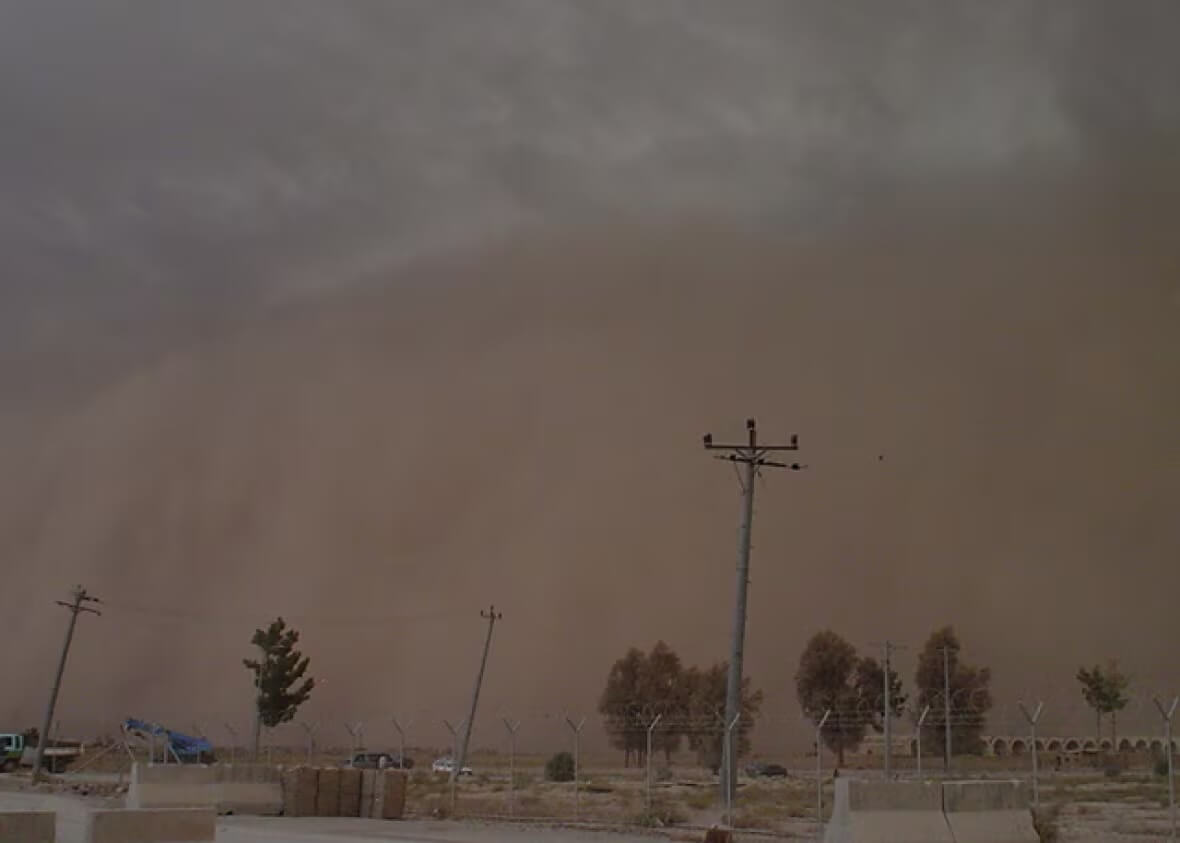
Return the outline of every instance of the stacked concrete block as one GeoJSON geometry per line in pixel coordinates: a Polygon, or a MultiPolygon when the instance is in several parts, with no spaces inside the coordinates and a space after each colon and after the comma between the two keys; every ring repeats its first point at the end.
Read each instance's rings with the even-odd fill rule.
{"type": "Polygon", "coordinates": [[[316,816],[325,817],[334,817],[339,815],[341,770],[337,768],[324,768],[319,771],[316,804],[316,816]]]}
{"type": "Polygon", "coordinates": [[[400,819],[404,816],[407,790],[408,776],[403,770],[385,770],[380,773],[378,789],[380,796],[380,810],[378,814],[375,806],[374,817],[384,819],[400,819]]]}
{"type": "Polygon", "coordinates": [[[285,769],[282,778],[283,815],[293,817],[307,817],[316,816],[319,770],[312,767],[297,767],[285,769]]]}
{"type": "Polygon", "coordinates": [[[340,771],[339,802],[338,815],[344,817],[360,817],[361,810],[362,770],[354,768],[345,768],[340,771]]]}
{"type": "Polygon", "coordinates": [[[378,770],[362,770],[361,797],[359,817],[370,818],[377,816],[374,812],[374,807],[378,775],[378,770]]]}

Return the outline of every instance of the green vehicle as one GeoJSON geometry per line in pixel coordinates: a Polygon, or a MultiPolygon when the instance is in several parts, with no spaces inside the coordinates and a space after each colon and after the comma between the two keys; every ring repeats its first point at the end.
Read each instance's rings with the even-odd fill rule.
{"type": "Polygon", "coordinates": [[[23,734],[0,734],[0,772],[8,772],[17,768],[20,764],[25,748],[25,739],[23,734]]]}

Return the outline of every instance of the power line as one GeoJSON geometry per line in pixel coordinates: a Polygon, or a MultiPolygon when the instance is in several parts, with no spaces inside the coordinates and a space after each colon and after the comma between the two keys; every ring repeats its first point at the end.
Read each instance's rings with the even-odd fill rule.
{"type": "MultiPolygon", "coordinates": [[[[737,557],[737,582],[730,658],[728,672],[725,722],[730,723],[740,716],[741,704],[740,700],[744,647],[755,481],[764,467],[798,470],[802,468],[800,464],[779,462],[767,458],[773,452],[798,450],[798,436],[792,435],[787,445],[762,445],[758,444],[755,418],[748,418],[746,424],[748,440],[745,445],[715,444],[710,433],[703,434],[703,445],[706,450],[727,452],[715,458],[728,461],[736,467],[740,463],[739,482],[743,493],[737,557]]],[[[725,774],[721,776],[722,794],[728,805],[731,800],[737,771],[737,752],[730,752],[725,761],[725,774]]]]}
{"type": "Polygon", "coordinates": [[[32,778],[35,783],[40,777],[46,748],[49,740],[49,733],[71,644],[79,614],[86,612],[101,615],[100,611],[84,604],[91,603],[101,603],[99,599],[88,594],[80,584],[73,589],[70,602],[56,601],[57,605],[67,608],[71,615],[56,674],[39,737],[33,768],[32,778]]]}

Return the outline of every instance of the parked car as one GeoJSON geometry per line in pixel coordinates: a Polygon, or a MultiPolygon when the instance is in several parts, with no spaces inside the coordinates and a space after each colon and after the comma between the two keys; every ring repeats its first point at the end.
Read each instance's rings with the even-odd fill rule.
{"type": "Polygon", "coordinates": [[[747,766],[745,771],[748,776],[752,778],[763,777],[788,777],[788,771],[785,767],[779,764],[769,763],[755,763],[747,766]]]}
{"type": "MultiPolygon", "coordinates": [[[[436,773],[445,773],[449,775],[453,770],[456,762],[450,758],[439,758],[434,761],[432,765],[432,771],[436,773]]],[[[470,776],[474,774],[470,767],[465,765],[460,771],[458,775],[465,776],[470,776]]]]}
{"type": "Polygon", "coordinates": [[[358,752],[353,754],[349,760],[343,766],[364,769],[409,769],[413,767],[413,759],[408,757],[403,759],[398,755],[386,752],[358,752]]]}

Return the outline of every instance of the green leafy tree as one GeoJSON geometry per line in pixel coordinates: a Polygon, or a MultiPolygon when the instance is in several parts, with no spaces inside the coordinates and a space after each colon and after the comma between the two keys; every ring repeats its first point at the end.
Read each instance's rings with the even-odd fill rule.
{"type": "Polygon", "coordinates": [[[612,665],[598,705],[599,712],[604,718],[611,745],[624,752],[624,767],[630,767],[633,756],[638,764],[646,747],[641,725],[644,703],[641,686],[646,660],[644,653],[637,648],[633,647],[612,665]]]}
{"type": "MultiPolygon", "coordinates": [[[[868,715],[869,723],[876,732],[880,733],[884,731],[885,696],[884,691],[885,678],[883,665],[874,658],[868,657],[859,660],[856,667],[855,688],[859,709],[868,715]]],[[[890,709],[894,718],[900,717],[904,711],[907,697],[903,692],[902,682],[896,670],[890,668],[889,674],[890,690],[890,709]]]]}
{"type": "Polygon", "coordinates": [[[990,689],[991,669],[971,666],[960,659],[961,644],[952,626],[933,631],[919,656],[915,679],[917,698],[916,710],[920,711],[929,706],[930,712],[923,727],[922,741],[940,752],[945,750],[945,726],[949,717],[951,725],[953,751],[965,754],[979,754],[983,751],[982,733],[986,725],[986,716],[993,704],[990,689]],[[944,649],[948,662],[951,705],[948,713],[945,702],[944,649]]]}
{"type": "MultiPolygon", "coordinates": [[[[724,745],[724,720],[728,680],[728,662],[720,662],[704,670],[694,667],[685,672],[684,683],[687,690],[687,716],[681,726],[688,738],[689,747],[696,752],[700,764],[715,771],[720,769],[724,745]]],[[[741,717],[735,731],[738,758],[748,754],[751,748],[750,734],[763,701],[763,691],[753,689],[751,677],[745,676],[742,680],[740,700],[741,717]]]]}
{"type": "MultiPolygon", "coordinates": [[[[640,689],[645,705],[643,726],[651,722],[657,714],[662,716],[652,735],[653,751],[664,751],[666,761],[670,761],[671,753],[679,749],[682,739],[682,731],[678,724],[683,721],[691,691],[685,680],[685,672],[680,658],[664,641],[659,641],[648,654],[641,674],[640,689]]],[[[646,731],[643,731],[644,751],[646,755],[646,731]]]]}
{"type": "Polygon", "coordinates": [[[803,650],[795,676],[797,698],[806,716],[817,724],[830,712],[822,733],[824,745],[837,755],[839,765],[844,765],[846,752],[853,751],[863,742],[868,714],[867,707],[871,699],[871,690],[858,688],[855,679],[860,663],[854,646],[830,629],[814,634],[803,650]]]}
{"type": "Polygon", "coordinates": [[[254,734],[254,755],[258,754],[262,726],[273,728],[293,719],[298,709],[310,696],[316,681],[310,677],[304,678],[311,661],[296,648],[299,638],[299,632],[289,628],[280,616],[265,629],[257,629],[251,640],[252,645],[260,649],[260,659],[243,659],[244,666],[253,673],[256,692],[256,714],[254,734]]]}
{"type": "Polygon", "coordinates": [[[1111,718],[1111,746],[1117,749],[1117,714],[1126,707],[1129,701],[1126,692],[1129,686],[1129,678],[1119,670],[1117,661],[1111,660],[1105,670],[1096,664],[1092,669],[1080,667],[1076,677],[1081,685],[1081,691],[1086,702],[1096,712],[1096,740],[1101,741],[1101,721],[1104,714],[1109,714],[1111,718]]]}
{"type": "Polygon", "coordinates": [[[679,724],[683,722],[689,692],[684,680],[684,671],[680,657],[663,641],[658,641],[647,655],[634,647],[613,664],[599,702],[598,710],[604,717],[612,745],[624,752],[624,766],[629,766],[633,758],[638,765],[644,762],[646,754],[647,727],[658,714],[662,718],[653,735],[653,749],[663,751],[667,757],[681,745],[682,733],[679,724]]]}

